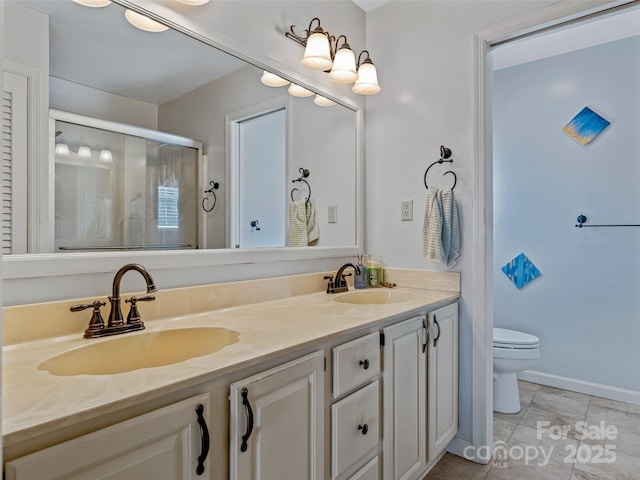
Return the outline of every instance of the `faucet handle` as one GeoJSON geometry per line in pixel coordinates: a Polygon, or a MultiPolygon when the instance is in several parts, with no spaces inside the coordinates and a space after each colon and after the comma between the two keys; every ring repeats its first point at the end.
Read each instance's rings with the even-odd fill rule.
{"type": "Polygon", "coordinates": [[[84,333],[84,338],[92,338],[96,332],[104,330],[104,322],[99,309],[107,304],[96,299],[93,303],[89,304],[79,304],[71,306],[70,309],[71,312],[77,312],[82,311],[89,308],[93,308],[92,316],[88,326],[84,333]]]}
{"type": "Polygon", "coordinates": [[[129,299],[125,299],[125,303],[130,303],[131,307],[129,312],[127,316],[127,325],[143,325],[140,316],[137,306],[136,307],[137,302],[151,301],[155,300],[155,296],[151,295],[146,295],[148,296],[138,297],[133,296],[129,299]]]}

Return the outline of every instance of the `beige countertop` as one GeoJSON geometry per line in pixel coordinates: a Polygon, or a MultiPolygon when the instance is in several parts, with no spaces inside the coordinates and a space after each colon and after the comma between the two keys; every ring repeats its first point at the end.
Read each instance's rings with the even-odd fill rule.
{"type": "Polygon", "coordinates": [[[458,292],[395,287],[394,291],[409,292],[411,297],[400,303],[355,305],[336,301],[342,294],[313,293],[149,321],[145,331],[124,334],[136,335],[173,328],[213,326],[225,328],[239,332],[239,341],[211,354],[190,359],[176,364],[109,375],[56,376],[37,368],[43,361],[62,352],[94,342],[107,342],[119,336],[87,340],[76,334],[25,342],[3,347],[2,369],[3,393],[3,441],[5,446],[26,440],[30,438],[207,381],[246,367],[258,364],[298,350],[328,341],[357,330],[416,312],[440,307],[459,298],[458,292]]]}

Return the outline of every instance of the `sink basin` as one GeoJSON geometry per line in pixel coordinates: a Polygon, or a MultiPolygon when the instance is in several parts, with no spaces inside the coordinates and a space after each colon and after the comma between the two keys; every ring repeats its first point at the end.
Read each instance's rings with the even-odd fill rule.
{"type": "Polygon", "coordinates": [[[54,356],[41,363],[37,369],[48,371],[51,375],[68,376],[85,374],[90,375],[104,375],[121,373],[145,368],[169,365],[216,352],[227,346],[238,342],[239,333],[225,328],[211,327],[195,327],[163,330],[133,334],[125,334],[94,343],[90,343],[54,356]]]}
{"type": "Polygon", "coordinates": [[[346,293],[335,298],[336,302],[355,304],[380,304],[399,303],[407,301],[414,297],[410,293],[391,290],[365,290],[363,291],[346,293]]]}

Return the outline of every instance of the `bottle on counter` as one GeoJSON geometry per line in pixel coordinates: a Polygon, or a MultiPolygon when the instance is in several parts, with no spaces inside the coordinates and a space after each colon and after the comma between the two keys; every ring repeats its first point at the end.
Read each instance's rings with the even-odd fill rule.
{"type": "Polygon", "coordinates": [[[383,283],[383,275],[382,266],[380,260],[376,256],[370,255],[367,262],[368,286],[374,288],[382,287],[383,283]]]}
{"type": "Polygon", "coordinates": [[[367,268],[363,261],[363,257],[367,256],[359,253],[358,258],[357,265],[360,271],[360,274],[356,274],[354,280],[354,287],[357,289],[362,289],[367,288],[368,284],[368,277],[367,268]]]}

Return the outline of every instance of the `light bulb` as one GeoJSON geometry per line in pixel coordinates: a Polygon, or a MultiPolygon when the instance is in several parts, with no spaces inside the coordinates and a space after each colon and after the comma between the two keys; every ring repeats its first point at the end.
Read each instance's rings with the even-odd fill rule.
{"type": "Polygon", "coordinates": [[[80,146],[77,154],[79,157],[86,158],[91,158],[92,154],[90,148],[86,146],[80,146]]]}
{"type": "Polygon", "coordinates": [[[346,43],[342,48],[339,49],[335,56],[332,68],[329,75],[333,80],[339,83],[353,83],[357,78],[355,58],[354,53],[346,43]]]}
{"type": "Polygon", "coordinates": [[[126,9],[125,16],[129,23],[138,28],[145,31],[152,32],[161,32],[166,31],[169,27],[154,20],[146,16],[129,9],[126,9]]]}
{"type": "Polygon", "coordinates": [[[325,33],[321,29],[311,34],[307,40],[305,51],[301,63],[308,68],[318,70],[327,70],[331,68],[333,63],[331,59],[329,41],[325,33]]]}
{"type": "Polygon", "coordinates": [[[288,90],[289,94],[290,94],[297,97],[307,97],[313,95],[313,92],[307,89],[296,84],[291,84],[288,90]]]}
{"type": "Polygon", "coordinates": [[[105,7],[112,3],[111,0],[74,0],[72,1],[76,3],[84,6],[96,8],[100,8],[105,7]]]}
{"type": "Polygon", "coordinates": [[[69,155],[69,148],[67,144],[61,143],[59,143],[55,145],[55,153],[56,155],[67,156],[69,155]]]}
{"type": "Polygon", "coordinates": [[[352,88],[352,92],[363,95],[368,95],[377,94],[381,89],[377,80],[377,72],[373,63],[369,60],[365,60],[358,70],[358,78],[352,88]]]}
{"type": "Polygon", "coordinates": [[[288,85],[290,82],[268,71],[264,71],[261,78],[261,82],[265,85],[272,87],[279,87],[288,85]]]}
{"type": "Polygon", "coordinates": [[[327,98],[320,95],[316,95],[314,102],[316,105],[323,106],[331,106],[335,105],[335,102],[327,98]]]}

